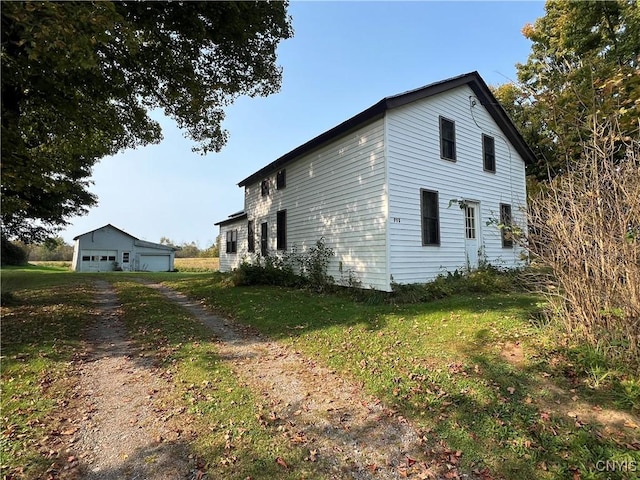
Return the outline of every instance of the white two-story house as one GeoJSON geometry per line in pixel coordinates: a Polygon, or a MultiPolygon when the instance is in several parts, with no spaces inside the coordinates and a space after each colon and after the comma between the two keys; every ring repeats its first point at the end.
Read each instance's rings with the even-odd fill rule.
{"type": "Polygon", "coordinates": [[[274,254],[295,247],[301,253],[321,239],[335,251],[328,272],[337,279],[349,271],[366,287],[389,291],[393,283],[423,283],[442,273],[475,268],[482,262],[506,268],[522,265],[521,250],[498,225],[516,224],[524,228],[526,200],[525,162],[534,161],[534,156],[505,112],[476,71],[384,99],[279,158],[240,182],[245,191],[244,209],[217,224],[221,234],[220,270],[229,271],[256,255],[274,254]]]}

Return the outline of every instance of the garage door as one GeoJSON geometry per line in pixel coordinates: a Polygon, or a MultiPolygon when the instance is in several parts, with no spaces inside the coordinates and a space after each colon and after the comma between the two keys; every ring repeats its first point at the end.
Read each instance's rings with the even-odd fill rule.
{"type": "Polygon", "coordinates": [[[157,272],[170,270],[170,255],[140,255],[139,270],[157,272]]]}
{"type": "Polygon", "coordinates": [[[117,251],[109,250],[81,250],[80,267],[80,271],[86,272],[95,271],[93,272],[114,271],[115,266],[117,251]]]}

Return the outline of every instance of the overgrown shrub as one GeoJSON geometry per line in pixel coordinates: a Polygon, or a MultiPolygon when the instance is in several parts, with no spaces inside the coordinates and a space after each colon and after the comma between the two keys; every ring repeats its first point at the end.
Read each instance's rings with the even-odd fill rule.
{"type": "Polygon", "coordinates": [[[263,285],[274,285],[290,287],[299,286],[302,282],[302,278],[295,274],[292,267],[289,263],[285,263],[281,258],[270,256],[263,257],[255,256],[252,261],[244,259],[238,268],[234,269],[231,276],[232,284],[236,286],[263,285]]]}
{"type": "Polygon", "coordinates": [[[392,293],[389,298],[392,303],[416,303],[427,302],[447,297],[454,294],[475,293],[489,293],[506,292],[521,288],[522,284],[520,277],[522,272],[518,270],[505,270],[499,269],[489,264],[485,264],[475,270],[449,272],[438,276],[432,281],[420,284],[402,284],[392,283],[392,293]]]}
{"type": "Polygon", "coordinates": [[[328,266],[331,258],[334,254],[333,250],[325,245],[324,238],[320,238],[307,252],[299,253],[295,247],[278,255],[254,256],[250,259],[244,259],[238,268],[234,269],[231,276],[233,284],[237,286],[246,285],[275,285],[291,287],[297,287],[304,286],[321,292],[335,284],[332,276],[328,275],[328,266]]]}
{"type": "Polygon", "coordinates": [[[297,255],[297,260],[300,266],[300,274],[306,281],[310,287],[321,292],[335,283],[334,278],[328,274],[328,266],[331,259],[334,255],[334,250],[326,246],[323,236],[306,253],[297,255]]]}
{"type": "Polygon", "coordinates": [[[529,250],[551,271],[558,288],[546,290],[555,316],[560,320],[568,332],[605,352],[609,358],[632,362],[640,369],[640,144],[635,140],[621,138],[614,124],[605,122],[593,127],[594,132],[589,144],[585,145],[581,160],[549,183],[545,191],[531,201],[529,223],[532,231],[527,243],[529,250]]]}
{"type": "Polygon", "coordinates": [[[2,265],[13,265],[15,266],[27,264],[28,259],[28,255],[27,251],[23,249],[3,236],[1,238],[1,248],[0,257],[2,265]]]}

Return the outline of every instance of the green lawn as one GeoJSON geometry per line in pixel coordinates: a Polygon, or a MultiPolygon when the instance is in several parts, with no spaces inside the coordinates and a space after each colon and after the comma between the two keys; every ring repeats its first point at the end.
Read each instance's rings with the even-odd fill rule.
{"type": "Polygon", "coordinates": [[[637,378],[622,369],[607,367],[595,352],[565,345],[563,337],[550,328],[536,323],[541,298],[532,295],[513,293],[460,295],[424,304],[406,305],[370,305],[358,303],[343,295],[320,295],[310,292],[274,287],[228,287],[222,274],[195,279],[167,281],[168,285],[204,301],[214,309],[290,345],[363,384],[368,391],[396,409],[422,429],[433,444],[444,443],[447,450],[463,452],[460,461],[464,468],[507,478],[565,478],[579,475],[583,478],[635,478],[632,471],[599,472],[602,462],[615,459],[632,466],[640,463],[638,426],[633,422],[615,428],[599,425],[589,412],[602,410],[601,418],[605,418],[608,409],[637,414],[640,410],[640,384],[637,378]],[[594,374],[601,380],[594,383],[594,374]]]}
{"type": "MultiPolygon", "coordinates": [[[[467,293],[424,304],[400,305],[358,303],[345,294],[322,294],[276,287],[231,287],[224,274],[144,274],[206,302],[210,307],[304,353],[357,382],[414,423],[436,451],[461,453],[441,458],[489,478],[573,478],[624,479],[637,478],[636,465],[640,464],[639,440],[640,380],[622,367],[607,365],[595,351],[571,344],[551,327],[536,323],[541,298],[523,293],[477,294],[467,293]],[[615,414],[622,422],[599,424],[615,414]],[[600,471],[606,464],[618,466],[614,471],[600,471]]],[[[94,275],[31,268],[3,270],[2,369],[2,466],[26,471],[25,478],[38,478],[51,462],[39,449],[38,442],[50,429],[47,418],[64,407],[67,384],[59,382],[80,342],[82,328],[91,320],[91,279],[100,277],[114,283],[123,302],[126,324],[141,349],[169,368],[178,393],[173,401],[184,404],[198,437],[192,448],[210,464],[212,478],[268,478],[284,474],[272,463],[273,451],[295,467],[290,478],[314,478],[314,465],[304,459],[308,452],[284,442],[273,426],[263,424],[254,414],[261,407],[253,392],[238,384],[225,364],[218,358],[209,334],[182,309],[171,304],[150,289],[134,283],[135,274],[117,273],[94,275]],[[233,452],[224,446],[229,438],[234,440],[233,452]]]]}
{"type": "Polygon", "coordinates": [[[93,291],[91,285],[86,280],[55,268],[43,267],[27,267],[2,270],[2,333],[1,337],[2,367],[1,375],[2,389],[0,400],[2,405],[0,448],[0,463],[4,475],[11,474],[31,478],[46,477],[44,473],[62,452],[48,452],[41,443],[44,438],[59,430],[60,426],[58,420],[52,417],[52,413],[64,411],[71,386],[66,380],[70,361],[79,349],[82,331],[92,318],[93,291]]]}

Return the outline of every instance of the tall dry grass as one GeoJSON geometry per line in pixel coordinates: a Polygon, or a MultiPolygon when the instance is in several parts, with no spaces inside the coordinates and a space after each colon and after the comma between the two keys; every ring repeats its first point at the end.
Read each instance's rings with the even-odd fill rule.
{"type": "Polygon", "coordinates": [[[593,137],[585,147],[581,160],[567,171],[553,180],[543,192],[530,202],[530,237],[528,246],[533,254],[551,270],[558,287],[550,298],[556,317],[562,321],[567,330],[595,346],[609,357],[633,363],[640,369],[640,145],[637,140],[621,139],[614,124],[604,122],[593,127],[593,137]]]}

